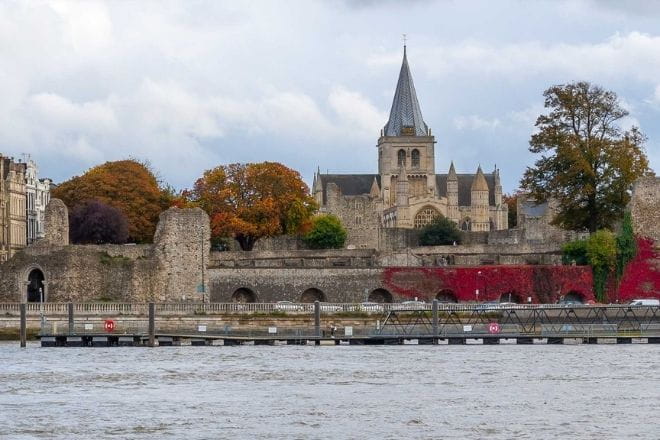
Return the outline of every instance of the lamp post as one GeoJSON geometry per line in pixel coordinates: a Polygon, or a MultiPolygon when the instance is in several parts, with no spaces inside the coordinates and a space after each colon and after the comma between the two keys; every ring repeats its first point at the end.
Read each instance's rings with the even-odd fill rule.
{"type": "MultiPolygon", "coordinates": [[[[479,291],[478,284],[479,284],[477,281],[477,289],[475,289],[475,292],[476,302],[479,302],[479,291]]],[[[479,271],[477,273],[477,280],[480,280],[481,278],[482,273],[483,272],[479,271]]]]}

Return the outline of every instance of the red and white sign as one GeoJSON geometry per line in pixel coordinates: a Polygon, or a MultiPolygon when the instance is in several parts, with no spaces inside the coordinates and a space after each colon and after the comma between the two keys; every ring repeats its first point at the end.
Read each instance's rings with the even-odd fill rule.
{"type": "Polygon", "coordinates": [[[109,319],[104,321],[104,328],[106,332],[113,332],[115,329],[115,322],[112,320],[109,319]]]}
{"type": "Polygon", "coordinates": [[[496,334],[500,333],[501,329],[499,324],[495,322],[496,323],[490,323],[488,326],[488,330],[490,334],[496,334]]]}

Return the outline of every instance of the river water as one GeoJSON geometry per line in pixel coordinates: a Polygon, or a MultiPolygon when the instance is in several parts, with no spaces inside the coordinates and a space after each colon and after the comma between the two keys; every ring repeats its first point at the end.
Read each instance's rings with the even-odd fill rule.
{"type": "Polygon", "coordinates": [[[340,346],[336,347],[282,346],[121,348],[41,348],[35,345],[22,350],[14,343],[0,343],[0,438],[15,439],[152,439],[394,439],[413,438],[436,439],[633,439],[660,439],[660,345],[590,346],[340,346]]]}

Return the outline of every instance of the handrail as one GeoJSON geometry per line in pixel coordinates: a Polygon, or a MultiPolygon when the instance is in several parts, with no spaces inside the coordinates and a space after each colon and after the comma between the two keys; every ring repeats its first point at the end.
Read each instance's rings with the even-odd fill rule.
{"type": "MultiPolygon", "coordinates": [[[[279,303],[156,303],[156,314],[166,315],[172,314],[269,313],[314,313],[314,303],[295,303],[281,302],[279,303]]],[[[438,308],[439,313],[456,312],[488,312],[538,310],[565,310],[570,309],[587,311],[596,309],[613,310],[648,310],[660,316],[660,306],[624,305],[617,304],[597,305],[522,304],[506,305],[483,303],[455,304],[439,303],[438,308]]],[[[432,311],[432,304],[421,302],[405,302],[403,303],[320,303],[321,313],[341,313],[364,312],[371,313],[432,311]]],[[[74,303],[74,314],[92,314],[143,315],[148,312],[148,303],[74,303]]],[[[40,314],[57,315],[68,315],[68,303],[47,303],[26,303],[26,310],[28,315],[40,314]]],[[[0,303],[0,317],[19,315],[20,303],[0,303]]]]}

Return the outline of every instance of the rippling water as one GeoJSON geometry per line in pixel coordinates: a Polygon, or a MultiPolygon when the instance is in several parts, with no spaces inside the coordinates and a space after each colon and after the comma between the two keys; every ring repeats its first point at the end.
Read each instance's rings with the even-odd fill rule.
{"type": "Polygon", "coordinates": [[[17,439],[44,438],[71,439],[117,438],[122,439],[165,438],[180,439],[252,438],[263,439],[286,438],[313,439],[361,438],[391,439],[412,438],[492,438],[660,439],[660,345],[600,346],[340,346],[336,347],[284,346],[120,348],[47,349],[34,346],[21,351],[16,343],[0,343],[0,438],[17,439]]]}

